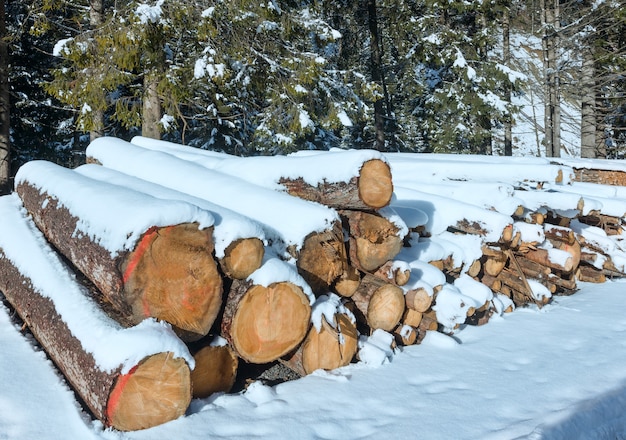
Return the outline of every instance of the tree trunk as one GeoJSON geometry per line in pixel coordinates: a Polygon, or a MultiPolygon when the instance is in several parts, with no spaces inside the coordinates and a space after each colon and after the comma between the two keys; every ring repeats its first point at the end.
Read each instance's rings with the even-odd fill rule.
{"type": "Polygon", "coordinates": [[[581,158],[591,158],[602,157],[596,150],[596,116],[595,105],[596,97],[595,74],[595,62],[592,48],[589,46],[583,48],[583,62],[581,72],[582,94],[583,92],[581,107],[581,158]]]}
{"type": "Polygon", "coordinates": [[[9,193],[11,188],[10,180],[10,106],[9,83],[8,37],[5,20],[5,0],[0,0],[0,195],[9,193]]]}
{"type": "Polygon", "coordinates": [[[546,93],[545,104],[545,144],[547,157],[560,157],[560,91],[557,50],[558,46],[559,16],[559,0],[542,0],[542,13],[544,32],[542,41],[543,49],[543,58],[546,93]]]}
{"type": "Polygon", "coordinates": [[[363,278],[359,287],[355,293],[351,298],[360,313],[363,322],[367,324],[371,330],[380,329],[390,332],[395,328],[400,321],[405,311],[405,303],[404,294],[401,288],[383,281],[372,275],[366,274],[363,278]]]}
{"type": "Polygon", "coordinates": [[[207,335],[221,307],[222,280],[212,255],[213,250],[212,227],[200,230],[196,224],[187,224],[158,228],[153,227],[144,232],[132,251],[124,251],[115,256],[99,244],[103,237],[90,237],[84,234],[76,234],[77,225],[82,219],[75,218],[56,195],[43,192],[26,182],[21,182],[16,190],[36,224],[50,242],[78,268],[102,293],[105,298],[132,324],[137,324],[149,316],[172,323],[183,339],[191,340],[207,335]]]}
{"type": "Polygon", "coordinates": [[[221,326],[222,335],[241,358],[250,363],[262,364],[274,361],[290,352],[302,342],[308,331],[311,312],[311,307],[308,299],[300,287],[288,282],[277,282],[266,287],[249,281],[234,280],[227,298],[221,326]]]}
{"type": "MultiPolygon", "coordinates": [[[[504,125],[504,156],[512,156],[512,118],[510,113],[511,99],[511,85],[507,79],[504,84],[505,89],[504,94],[505,94],[504,99],[507,104],[507,113],[504,125]]],[[[502,22],[503,42],[503,65],[510,68],[510,6],[507,6],[503,14],[502,22]]]]}
{"type": "Polygon", "coordinates": [[[322,324],[319,331],[312,325],[304,341],[298,348],[295,353],[280,361],[302,376],[309,374],[318,369],[331,370],[347,365],[351,362],[357,352],[358,334],[355,326],[347,315],[337,312],[334,317],[335,322],[332,326],[322,316],[322,324]]]}
{"type": "Polygon", "coordinates": [[[191,381],[193,393],[193,398],[205,398],[216,392],[229,392],[233,387],[236,377],[238,366],[238,359],[234,352],[229,346],[225,345],[217,346],[210,345],[201,348],[194,353],[195,366],[191,373],[191,381]]]}
{"type": "MultiPolygon", "coordinates": [[[[380,47],[380,39],[378,27],[377,8],[376,0],[368,0],[368,21],[370,45],[370,57],[372,81],[382,86],[383,81],[382,68],[382,59],[380,47]]],[[[385,151],[384,106],[384,101],[382,96],[374,101],[374,112],[375,138],[374,149],[381,151],[385,151]]]]}
{"type": "MultiPolygon", "coordinates": [[[[90,8],[89,13],[91,30],[96,30],[104,23],[104,11],[103,0],[90,0],[90,8]]],[[[104,130],[105,122],[104,124],[105,113],[103,109],[92,109],[93,127],[90,132],[90,141],[92,141],[99,137],[103,137],[105,133],[104,130]]]]}
{"type": "Polygon", "coordinates": [[[160,139],[161,135],[161,130],[159,126],[161,119],[161,105],[158,90],[159,79],[146,72],[144,80],[143,109],[142,107],[142,136],[155,139],[160,139]]]}

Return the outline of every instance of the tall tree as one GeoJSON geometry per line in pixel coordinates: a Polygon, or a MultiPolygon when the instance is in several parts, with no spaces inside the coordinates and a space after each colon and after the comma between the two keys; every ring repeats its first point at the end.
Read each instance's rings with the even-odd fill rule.
{"type": "MultiPolygon", "coordinates": [[[[381,42],[378,29],[377,4],[376,0],[368,0],[368,21],[370,48],[370,69],[372,81],[377,84],[382,88],[383,86],[383,74],[381,48],[380,46],[381,42]]],[[[375,137],[374,147],[376,150],[385,151],[385,126],[384,96],[381,96],[374,101],[374,115],[375,137]]]]}
{"type": "MultiPolygon", "coordinates": [[[[510,17],[511,13],[510,8],[510,1],[503,5],[502,22],[503,65],[508,68],[510,67],[511,54],[510,45],[510,17]]],[[[510,113],[504,117],[504,156],[512,156],[513,152],[512,143],[512,119],[510,113]]],[[[511,84],[507,82],[503,83],[504,93],[504,100],[510,108],[511,104],[511,84]]]]}
{"type": "Polygon", "coordinates": [[[558,62],[559,32],[559,0],[541,0],[543,36],[542,38],[545,85],[545,120],[544,125],[545,135],[544,139],[547,157],[560,157],[561,144],[560,129],[560,86],[558,62]]]}
{"type": "Polygon", "coordinates": [[[10,189],[10,122],[9,72],[9,67],[8,36],[6,24],[5,0],[0,0],[0,194],[8,193],[10,189]]]}

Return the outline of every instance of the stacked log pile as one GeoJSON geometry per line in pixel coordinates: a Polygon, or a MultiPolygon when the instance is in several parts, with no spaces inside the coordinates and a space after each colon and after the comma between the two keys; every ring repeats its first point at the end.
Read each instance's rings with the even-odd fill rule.
{"type": "Polygon", "coordinates": [[[492,317],[523,306],[544,307],[554,295],[574,294],[578,282],[600,282],[625,274],[626,255],[621,242],[626,197],[588,193],[572,184],[570,167],[530,159],[513,167],[500,160],[491,182],[486,181],[482,159],[411,155],[383,155],[374,151],[310,152],[284,157],[241,158],[138,137],[131,143],[111,138],[95,140],[87,150],[89,164],[70,170],[45,162],[30,162],[19,171],[12,200],[22,204],[46,254],[58,255],[85,285],[68,290],[88,290],[92,307],[125,332],[158,320],[168,332],[169,346],[102,372],[57,305],[31,280],[33,271],[26,263],[16,264],[0,241],[0,270],[5,280],[0,289],[92,412],[108,426],[123,430],[141,429],[179,417],[190,400],[230,391],[269,368],[285,368],[298,377],[320,369],[333,369],[380,355],[382,359],[395,347],[419,344],[429,330],[452,334],[466,325],[483,325],[492,317]],[[124,391],[139,372],[175,399],[174,411],[161,409],[160,391],[124,391]],[[446,159],[447,180],[423,170],[446,159]],[[157,399],[135,423],[130,415],[148,399],[157,399]],[[116,229],[114,220],[137,218],[130,229],[116,229]],[[151,366],[158,361],[170,366],[167,379],[151,366]],[[36,319],[34,307],[45,308],[46,314],[36,319]],[[185,348],[174,356],[171,344],[185,348]],[[46,321],[59,321],[59,329],[46,321]]]}

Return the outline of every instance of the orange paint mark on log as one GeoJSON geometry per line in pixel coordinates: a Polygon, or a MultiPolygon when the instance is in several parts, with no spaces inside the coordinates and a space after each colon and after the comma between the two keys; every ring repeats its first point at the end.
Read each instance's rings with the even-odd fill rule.
{"type": "Polygon", "coordinates": [[[136,268],[140,261],[143,256],[148,249],[150,245],[157,235],[157,227],[150,227],[146,232],[138,244],[126,269],[123,275],[123,282],[126,283],[136,268]]]}
{"type": "Polygon", "coordinates": [[[137,370],[138,366],[139,365],[135,365],[128,373],[119,376],[115,385],[110,395],[107,403],[106,416],[107,421],[109,424],[115,414],[124,390],[133,373],[137,370]]]}

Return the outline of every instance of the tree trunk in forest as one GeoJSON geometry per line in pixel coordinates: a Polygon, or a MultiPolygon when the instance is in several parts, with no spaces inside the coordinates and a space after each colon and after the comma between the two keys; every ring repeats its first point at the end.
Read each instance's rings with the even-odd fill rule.
{"type": "Polygon", "coordinates": [[[277,282],[267,286],[257,285],[251,281],[234,280],[227,297],[221,327],[222,336],[227,339],[237,354],[247,362],[261,364],[274,361],[295,349],[304,340],[309,328],[311,309],[308,299],[300,287],[289,282],[277,282]]]}
{"type": "MultiPolygon", "coordinates": [[[[511,54],[510,51],[510,6],[507,6],[504,12],[502,20],[503,44],[503,62],[504,66],[509,67],[511,54]]],[[[508,107],[504,125],[504,156],[512,156],[512,122],[511,111],[508,107]]],[[[507,79],[505,83],[504,99],[507,104],[509,108],[511,104],[511,86],[507,79]]]]}
{"type": "Polygon", "coordinates": [[[146,72],[144,80],[143,109],[142,107],[142,136],[155,139],[161,139],[161,130],[159,126],[161,119],[161,105],[158,90],[158,78],[146,72]]]}
{"type": "Polygon", "coordinates": [[[30,280],[22,275],[0,249],[0,289],[27,325],[46,352],[94,415],[106,425],[122,431],[146,429],[180,417],[184,414],[191,400],[190,369],[183,358],[174,358],[172,353],[159,353],[146,357],[127,373],[122,375],[121,366],[110,372],[103,371],[97,364],[92,354],[86,351],[56,310],[53,301],[34,288],[30,280]]]}
{"type": "Polygon", "coordinates": [[[595,62],[590,40],[588,46],[583,48],[583,60],[581,72],[582,94],[583,92],[581,107],[581,158],[593,158],[602,157],[596,149],[596,116],[595,105],[596,97],[595,74],[595,62]]]}
{"type": "MultiPolygon", "coordinates": [[[[368,21],[370,44],[370,57],[372,81],[381,86],[383,85],[382,64],[382,59],[380,47],[380,39],[378,26],[377,9],[377,5],[376,0],[368,0],[368,21]]],[[[385,133],[384,122],[385,118],[384,109],[384,100],[382,96],[374,102],[374,112],[375,138],[374,149],[381,151],[385,151],[385,133]]]]}
{"type": "Polygon", "coordinates": [[[212,254],[213,250],[212,228],[199,230],[196,224],[187,224],[146,230],[131,252],[121,252],[115,257],[98,243],[86,235],[75,233],[77,224],[80,220],[73,216],[59,199],[24,182],[15,189],[36,224],[50,242],[90,280],[116,309],[133,324],[137,324],[147,317],[154,317],[171,323],[183,339],[190,340],[198,339],[208,333],[221,307],[223,287],[222,279],[212,254]]]}
{"type": "MultiPolygon", "coordinates": [[[[90,7],[89,11],[90,25],[91,30],[96,30],[104,23],[104,9],[103,0],[90,0],[90,7]]],[[[103,109],[92,109],[93,126],[90,132],[90,142],[100,137],[104,136],[104,123],[105,113],[103,109]]]]}
{"type": "Polygon", "coordinates": [[[545,144],[547,157],[560,157],[560,83],[559,79],[557,51],[558,46],[559,18],[559,0],[542,0],[542,18],[544,30],[542,41],[545,84],[546,90],[545,97],[545,144]]]}
{"type": "Polygon", "coordinates": [[[0,195],[9,193],[11,188],[10,181],[10,106],[9,83],[9,69],[7,33],[5,18],[5,0],[0,0],[0,195]]]}

